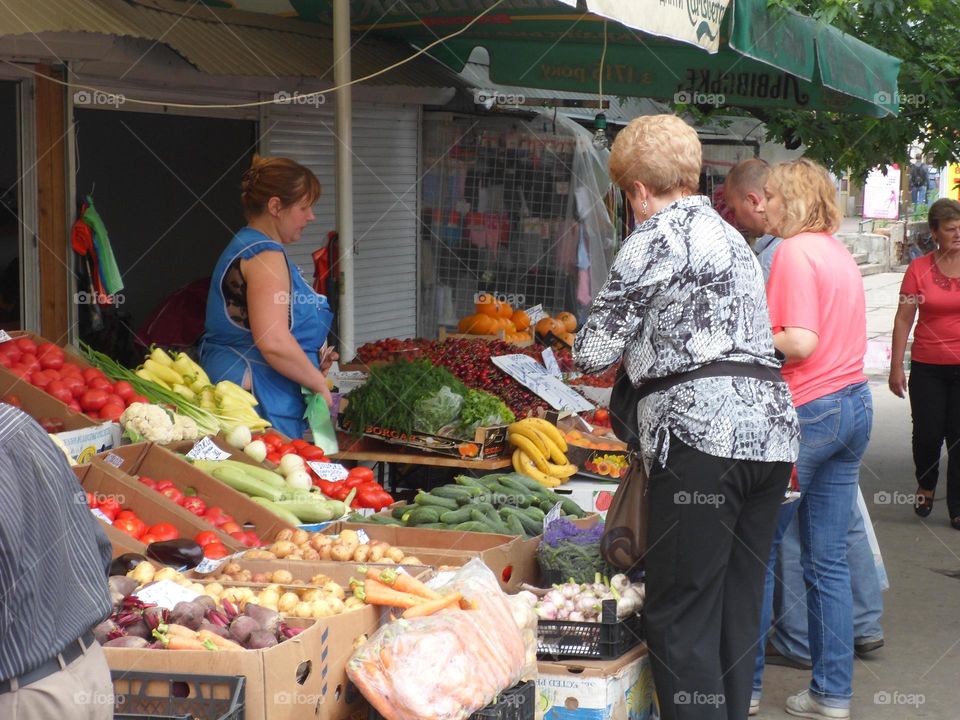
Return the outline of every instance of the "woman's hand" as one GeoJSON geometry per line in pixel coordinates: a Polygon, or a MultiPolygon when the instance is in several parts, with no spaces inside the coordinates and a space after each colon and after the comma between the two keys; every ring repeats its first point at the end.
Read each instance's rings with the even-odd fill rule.
{"type": "Polygon", "coordinates": [[[320,368],[321,372],[326,373],[335,361],[339,360],[339,354],[334,350],[330,348],[326,348],[325,350],[321,351],[319,361],[320,359],[320,368]]]}
{"type": "Polygon", "coordinates": [[[892,393],[900,398],[904,398],[907,391],[907,384],[905,372],[901,365],[894,364],[891,369],[888,380],[888,386],[892,393]]]}

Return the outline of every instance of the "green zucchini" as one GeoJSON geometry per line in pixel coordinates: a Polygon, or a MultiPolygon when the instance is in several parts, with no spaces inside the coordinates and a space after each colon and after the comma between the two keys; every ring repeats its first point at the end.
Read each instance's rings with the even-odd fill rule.
{"type": "Polygon", "coordinates": [[[250,496],[250,499],[257,504],[262,506],[266,509],[275,514],[278,518],[295,527],[303,524],[299,517],[293,513],[281,507],[265,498],[256,496],[250,496]]]}
{"type": "Polygon", "coordinates": [[[314,501],[306,499],[299,500],[283,500],[276,503],[282,508],[291,512],[298,517],[305,523],[324,522],[331,520],[343,514],[344,513],[336,513],[334,508],[330,503],[321,501],[314,501]]]}
{"type": "Polygon", "coordinates": [[[249,496],[263,497],[274,502],[279,501],[283,494],[281,490],[255,479],[249,474],[237,468],[226,466],[214,468],[211,473],[213,477],[232,488],[249,496]]]}

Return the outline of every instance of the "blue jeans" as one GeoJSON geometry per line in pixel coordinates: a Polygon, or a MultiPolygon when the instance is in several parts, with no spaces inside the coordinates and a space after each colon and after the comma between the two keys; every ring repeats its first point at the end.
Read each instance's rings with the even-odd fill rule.
{"type": "Polygon", "coordinates": [[[850,517],[855,505],[861,460],[869,441],[873,415],[872,396],[865,381],[809,402],[797,408],[801,428],[800,449],[797,465],[801,496],[800,501],[781,506],[773,545],[768,563],[752,696],[758,699],[761,693],[765,646],[771,620],[776,560],[783,538],[795,515],[799,518],[801,561],[806,588],[807,618],[812,665],[811,694],[824,705],[840,708],[849,707],[852,690],[854,643],[852,596],[847,555],[847,539],[850,517]]]}
{"type": "MultiPolygon", "coordinates": [[[[801,557],[799,522],[796,513],[781,542],[778,570],[780,585],[774,599],[774,627],[770,642],[782,655],[808,662],[810,658],[805,590],[801,557]]],[[[855,501],[846,538],[847,548],[846,555],[851,577],[854,634],[855,640],[877,640],[883,638],[883,631],[879,621],[883,611],[883,600],[880,578],[866,533],[864,517],[855,501]]]]}

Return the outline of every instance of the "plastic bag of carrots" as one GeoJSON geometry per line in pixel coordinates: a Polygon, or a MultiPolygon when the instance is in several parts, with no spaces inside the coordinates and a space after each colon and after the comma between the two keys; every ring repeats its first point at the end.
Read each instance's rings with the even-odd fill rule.
{"type": "MultiPolygon", "coordinates": [[[[458,571],[451,581],[433,591],[438,598],[424,598],[424,603],[415,603],[399,618],[383,626],[358,649],[347,663],[347,674],[371,705],[387,720],[462,720],[495,700],[498,695],[531,673],[522,633],[512,615],[511,608],[494,575],[479,559],[474,559],[458,571]],[[443,598],[448,600],[442,608],[427,614],[409,612],[430,602],[431,607],[442,604],[443,598]]],[[[380,588],[370,585],[372,593],[381,593],[380,588]]]]}

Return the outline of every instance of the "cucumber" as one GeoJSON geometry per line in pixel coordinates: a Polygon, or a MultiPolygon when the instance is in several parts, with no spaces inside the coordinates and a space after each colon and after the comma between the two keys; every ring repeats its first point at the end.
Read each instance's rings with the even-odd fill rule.
{"type": "Polygon", "coordinates": [[[400,520],[388,515],[374,514],[376,515],[369,516],[366,520],[372,523],[376,524],[398,526],[403,526],[403,524],[400,520]]]}
{"type": "Polygon", "coordinates": [[[420,506],[414,506],[404,518],[404,522],[409,526],[417,526],[428,523],[439,523],[442,509],[438,507],[420,506]]]}
{"type": "Polygon", "coordinates": [[[568,498],[560,496],[561,508],[562,512],[566,515],[581,518],[586,516],[586,512],[574,502],[568,498]]]}
{"type": "Polygon", "coordinates": [[[235,467],[226,466],[214,468],[211,472],[212,476],[230,487],[249,496],[255,496],[262,497],[274,502],[279,501],[283,494],[281,490],[257,480],[245,472],[235,467]]]}
{"type": "Polygon", "coordinates": [[[426,523],[418,525],[417,526],[418,529],[427,529],[448,530],[450,529],[448,525],[441,522],[435,523],[426,523]]]}
{"type": "Polygon", "coordinates": [[[483,493],[480,488],[470,488],[465,486],[451,485],[446,485],[435,488],[429,492],[432,496],[451,499],[463,505],[463,499],[467,500],[483,493]]]}
{"type": "Polygon", "coordinates": [[[453,480],[458,486],[480,488],[478,489],[485,491],[487,487],[476,480],[476,479],[466,476],[458,476],[453,480]]]}
{"type": "Polygon", "coordinates": [[[502,476],[503,479],[507,479],[513,482],[518,483],[526,487],[528,491],[534,494],[538,494],[544,489],[542,485],[534,479],[518,473],[510,473],[510,474],[502,476]]]}
{"type": "Polygon", "coordinates": [[[500,518],[492,506],[487,506],[491,510],[488,512],[475,507],[470,510],[470,517],[473,521],[485,523],[495,532],[503,534],[510,534],[506,524],[500,518]]]}
{"type": "Polygon", "coordinates": [[[289,524],[295,527],[303,524],[299,517],[265,498],[251,495],[250,499],[257,504],[262,506],[274,514],[280,519],[289,524]]]}
{"type": "Polygon", "coordinates": [[[448,510],[456,510],[459,506],[456,500],[435,496],[431,494],[419,491],[414,501],[416,505],[423,506],[434,506],[444,508],[448,510]]]}
{"type": "Polygon", "coordinates": [[[531,505],[532,506],[523,509],[522,511],[535,521],[542,523],[545,518],[545,512],[538,507],[531,505]]]}
{"type": "Polygon", "coordinates": [[[495,533],[495,530],[489,527],[486,523],[478,521],[468,521],[457,525],[452,528],[454,530],[469,532],[491,533],[495,533]]]}
{"type": "Polygon", "coordinates": [[[526,534],[533,536],[541,534],[543,530],[543,521],[534,519],[523,510],[508,507],[501,509],[501,514],[503,514],[508,518],[515,518],[523,527],[526,534]]]}
{"type": "Polygon", "coordinates": [[[471,507],[467,506],[468,507],[462,507],[455,511],[449,511],[445,512],[440,515],[440,521],[448,525],[456,525],[460,523],[469,521],[471,518],[471,507]]]}
{"type": "Polygon", "coordinates": [[[517,516],[511,514],[506,516],[506,523],[511,535],[515,535],[525,537],[529,534],[524,527],[517,516]]]}

